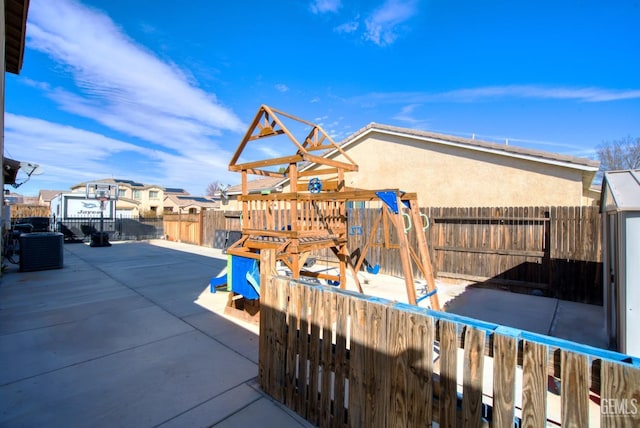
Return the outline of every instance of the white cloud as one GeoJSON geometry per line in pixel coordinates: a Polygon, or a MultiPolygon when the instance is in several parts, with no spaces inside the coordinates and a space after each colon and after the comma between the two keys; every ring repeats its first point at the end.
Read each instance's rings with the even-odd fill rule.
{"type": "Polygon", "coordinates": [[[414,112],[417,108],[421,106],[420,104],[412,104],[402,107],[400,112],[393,117],[393,119],[410,124],[415,128],[426,128],[426,123],[424,119],[418,119],[414,117],[414,112]]]}
{"type": "Polygon", "coordinates": [[[276,84],[275,87],[279,92],[287,92],[289,89],[287,85],[283,84],[276,84]]]}
{"type": "Polygon", "coordinates": [[[340,9],[341,5],[341,0],[313,0],[310,6],[310,10],[315,14],[318,14],[330,12],[335,13],[340,9]]]}
{"type": "Polygon", "coordinates": [[[232,179],[226,169],[231,154],[223,151],[212,152],[208,147],[193,148],[187,153],[175,151],[164,151],[140,146],[92,132],[39,119],[6,113],[5,118],[5,148],[8,156],[21,161],[33,162],[42,166],[44,174],[36,179],[49,184],[38,188],[68,188],[72,185],[84,181],[108,177],[135,179],[146,183],[191,189],[197,193],[203,193],[207,183],[219,178],[232,179]],[[134,155],[136,168],[132,169],[133,163],[125,160],[134,155]],[[194,188],[195,181],[198,187],[194,188]]]}
{"type": "MultiPolygon", "coordinates": [[[[188,79],[188,75],[173,64],[162,61],[153,54],[127,37],[106,15],[70,0],[61,0],[54,2],[43,0],[34,0],[30,9],[27,47],[47,54],[54,60],[64,65],[73,78],[79,95],[75,98],[63,97],[60,101],[66,109],[78,114],[84,111],[91,118],[108,126],[119,126],[118,130],[142,138],[127,118],[133,112],[143,112],[157,122],[164,121],[190,122],[196,124],[199,130],[206,129],[205,135],[215,135],[225,130],[241,132],[244,126],[236,115],[217,101],[215,95],[204,92],[188,79]],[[119,124],[105,123],[111,116],[119,116],[123,119],[119,124]],[[92,110],[85,109],[89,103],[96,108],[92,110]],[[99,111],[105,111],[104,115],[95,114],[99,111]]],[[[59,91],[51,94],[57,100],[56,95],[65,93],[59,91]]]]}
{"type": "Polygon", "coordinates": [[[351,98],[351,101],[369,106],[377,104],[400,104],[409,103],[414,104],[440,102],[481,102],[489,100],[509,98],[565,100],[583,102],[605,102],[640,98],[640,89],[628,89],[622,90],[590,87],[586,88],[558,87],[551,87],[531,85],[508,85],[506,86],[496,86],[462,89],[436,93],[428,92],[401,92],[373,93],[351,98]]]}
{"type": "Polygon", "coordinates": [[[355,20],[344,23],[336,27],[335,26],[335,31],[339,33],[344,33],[348,34],[353,33],[357,31],[359,27],[359,23],[356,18],[355,20]]]}
{"type": "MultiPolygon", "coordinates": [[[[48,181],[69,183],[70,180],[83,181],[81,177],[100,178],[111,175],[112,166],[106,167],[106,161],[111,156],[118,153],[133,152],[152,157],[154,151],[87,131],[38,119],[6,113],[5,118],[5,150],[16,159],[37,163],[43,167],[48,181]]],[[[127,170],[125,165],[122,171],[127,170]]]]}
{"type": "Polygon", "coordinates": [[[57,86],[23,77],[20,81],[40,90],[56,103],[60,110],[92,120],[130,139],[134,144],[106,137],[100,134],[26,117],[9,115],[12,128],[7,130],[5,145],[17,159],[35,162],[45,166],[45,174],[37,178],[52,183],[67,183],[63,188],[81,181],[111,176],[175,187],[183,187],[192,192],[202,193],[210,181],[224,177],[229,181],[227,166],[231,153],[219,145],[225,133],[232,133],[233,146],[247,127],[233,111],[218,101],[215,95],[200,88],[190,72],[160,58],[128,37],[111,19],[99,10],[86,7],[73,0],[31,0],[27,37],[27,48],[45,53],[57,64],[50,68],[64,78],[71,77],[66,87],[57,86]],[[131,160],[127,165],[122,163],[123,158],[131,160]]]}
{"type": "Polygon", "coordinates": [[[414,0],[387,0],[383,5],[372,13],[365,21],[366,28],[365,39],[371,41],[380,46],[386,46],[392,44],[397,38],[403,24],[414,16],[418,12],[417,7],[417,2],[414,0]]]}
{"type": "Polygon", "coordinates": [[[458,90],[447,92],[440,94],[441,97],[452,100],[471,101],[488,98],[504,97],[550,99],[560,99],[573,100],[587,102],[601,102],[640,98],[640,90],[624,90],[597,88],[591,87],[583,88],[561,87],[553,87],[529,85],[510,85],[506,86],[496,86],[458,90]]]}

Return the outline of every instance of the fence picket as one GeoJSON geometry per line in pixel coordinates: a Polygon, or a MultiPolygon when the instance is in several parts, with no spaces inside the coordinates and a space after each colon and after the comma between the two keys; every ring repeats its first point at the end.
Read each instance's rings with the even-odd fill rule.
{"type": "Polygon", "coordinates": [[[571,351],[561,350],[561,396],[562,424],[571,427],[585,427],[589,425],[588,416],[589,392],[589,382],[588,363],[586,355],[579,354],[571,351]]]}
{"type": "Polygon", "coordinates": [[[517,340],[513,337],[500,334],[494,334],[493,339],[494,350],[493,377],[493,414],[495,427],[511,427],[514,425],[515,401],[515,382],[517,351],[517,340]]]}
{"type": "Polygon", "coordinates": [[[436,421],[441,427],[454,426],[512,426],[537,427],[560,423],[564,426],[588,426],[600,420],[601,426],[637,426],[640,421],[638,402],[640,398],[640,362],[623,355],[578,344],[564,345],[517,330],[504,335],[499,327],[463,318],[353,294],[332,288],[321,288],[274,276],[262,295],[259,380],[265,392],[282,402],[290,401],[291,390],[302,391],[291,404],[311,422],[320,426],[427,426],[436,421]],[[291,354],[300,355],[301,366],[317,364],[292,381],[289,369],[291,354]],[[493,370],[493,387],[483,382],[484,362],[491,360],[486,369],[493,370]],[[521,415],[515,407],[519,400],[516,372],[522,370],[521,415]],[[297,330],[295,314],[299,303],[307,317],[297,330]],[[432,364],[434,345],[439,347],[437,364],[432,364]],[[548,383],[548,375],[559,381],[560,388],[553,382],[548,383]],[[313,333],[313,324],[320,326],[318,334],[313,333]],[[320,376],[313,388],[313,373],[320,376]],[[458,366],[462,367],[463,376],[458,378],[458,366]],[[312,355],[316,350],[320,353],[316,361],[312,355]],[[434,393],[438,400],[437,406],[431,399],[434,393]],[[599,413],[590,413],[589,406],[594,407],[599,413]],[[464,361],[458,364],[458,355],[463,355],[464,361]],[[553,369],[549,366],[552,348],[553,369]],[[288,330],[283,328],[287,319],[288,330]]]}
{"type": "Polygon", "coordinates": [[[463,388],[462,407],[463,425],[466,427],[481,427],[482,423],[482,400],[484,357],[485,335],[485,331],[477,328],[466,326],[464,334],[464,361],[463,388]]]}
{"type": "Polygon", "coordinates": [[[445,320],[439,320],[439,326],[440,348],[440,371],[439,384],[440,388],[439,401],[439,418],[438,422],[440,427],[449,428],[457,427],[456,417],[457,401],[457,344],[456,323],[445,320]]]}
{"type": "Polygon", "coordinates": [[[640,426],[640,371],[631,367],[623,365],[603,358],[601,366],[601,427],[605,428],[614,427],[635,427],[640,426]]]}

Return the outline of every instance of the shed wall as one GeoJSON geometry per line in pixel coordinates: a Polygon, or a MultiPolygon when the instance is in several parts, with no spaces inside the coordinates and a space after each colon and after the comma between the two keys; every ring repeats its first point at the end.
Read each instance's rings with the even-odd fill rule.
{"type": "Polygon", "coordinates": [[[626,307],[621,308],[625,313],[626,322],[625,331],[625,353],[640,357],[640,334],[637,329],[640,323],[640,212],[626,213],[626,235],[618,238],[626,242],[625,282],[618,285],[625,288],[626,300],[626,307]]]}

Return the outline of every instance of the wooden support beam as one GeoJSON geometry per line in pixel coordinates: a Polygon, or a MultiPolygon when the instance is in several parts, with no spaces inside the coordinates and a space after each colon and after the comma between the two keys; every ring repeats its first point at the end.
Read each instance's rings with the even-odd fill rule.
{"type": "Polygon", "coordinates": [[[322,175],[337,174],[339,169],[334,167],[330,168],[326,168],[322,169],[318,168],[310,169],[302,171],[299,171],[298,176],[301,177],[305,177],[322,175]]]}
{"type": "MultiPolygon", "coordinates": [[[[396,215],[396,213],[389,215],[395,227],[400,247],[399,251],[403,270],[408,301],[411,304],[416,305],[417,303],[416,293],[412,269],[410,255],[409,244],[407,236],[404,230],[404,222],[401,208],[396,215]]],[[[398,206],[402,206],[400,196],[397,196],[397,200],[398,206]]]]}
{"type": "Polygon", "coordinates": [[[321,272],[316,272],[303,270],[299,272],[301,276],[303,276],[315,278],[320,279],[335,281],[340,281],[340,277],[335,275],[326,274],[321,272]]]}
{"type": "Polygon", "coordinates": [[[269,132],[267,127],[263,127],[258,135],[254,135],[249,138],[249,141],[253,141],[258,139],[280,135],[284,134],[284,130],[273,130],[273,129],[269,132]]]}
{"type": "Polygon", "coordinates": [[[252,252],[248,249],[244,247],[240,247],[232,249],[227,249],[227,254],[232,255],[234,255],[247,258],[256,259],[256,260],[260,258],[260,254],[252,252]]]}
{"type": "MultiPolygon", "coordinates": [[[[340,189],[339,183],[338,180],[325,180],[323,181],[322,182],[322,191],[336,191],[340,189]]],[[[296,190],[299,191],[307,191],[308,189],[308,183],[299,183],[296,190]]]]}
{"type": "Polygon", "coordinates": [[[332,149],[336,148],[332,145],[326,144],[324,145],[316,145],[307,147],[308,152],[309,151],[326,150],[332,149]]]}
{"type": "Polygon", "coordinates": [[[335,254],[339,261],[340,281],[340,289],[346,289],[346,271],[347,267],[348,267],[354,279],[356,286],[360,293],[364,293],[358,277],[356,271],[350,262],[350,255],[348,249],[345,244],[339,247],[331,247],[332,252],[335,254]]]}
{"type": "Polygon", "coordinates": [[[286,176],[282,173],[271,171],[260,169],[250,168],[245,170],[248,174],[263,176],[272,177],[280,177],[284,178],[286,176]]]}
{"type": "Polygon", "coordinates": [[[303,156],[304,160],[307,161],[316,163],[320,165],[324,165],[333,166],[338,168],[342,168],[348,171],[358,171],[358,166],[354,164],[351,164],[322,157],[305,153],[303,156]]]}
{"type": "Polygon", "coordinates": [[[242,164],[233,165],[229,167],[229,171],[239,171],[251,169],[257,169],[262,168],[268,166],[272,166],[288,164],[299,162],[303,161],[303,156],[298,154],[289,156],[257,161],[249,162],[242,164]]]}
{"type": "MultiPolygon", "coordinates": [[[[418,249],[420,256],[420,261],[417,265],[421,268],[427,284],[427,290],[431,292],[436,290],[435,281],[428,247],[424,231],[420,226],[422,222],[417,200],[410,200],[410,210],[415,232],[417,237],[418,249]]],[[[436,291],[430,297],[431,309],[437,310],[441,310],[437,293],[436,291]]]]}
{"type": "Polygon", "coordinates": [[[235,165],[241,154],[245,148],[251,136],[259,122],[262,116],[263,108],[265,106],[260,106],[256,115],[249,126],[241,142],[233,156],[229,164],[229,168],[231,171],[231,167],[235,165]]]}
{"type": "MultiPolygon", "coordinates": [[[[274,112],[275,110],[267,106],[263,106],[265,111],[269,113],[275,123],[277,123],[284,132],[290,139],[293,144],[298,148],[298,150],[304,153],[306,152],[305,148],[301,145],[295,137],[280,120],[274,112]]],[[[282,112],[278,111],[278,115],[279,114],[295,119],[293,120],[301,121],[301,120],[292,116],[287,115],[282,112]]],[[[316,124],[312,126],[317,126],[316,124]]]]}
{"type": "MultiPolygon", "coordinates": [[[[241,226],[243,229],[248,228],[249,224],[249,205],[248,201],[243,201],[242,206],[242,217],[241,226]]],[[[243,195],[248,195],[248,179],[246,171],[242,171],[241,176],[241,190],[243,195]]]]}
{"type": "Polygon", "coordinates": [[[290,261],[291,259],[291,264],[290,268],[292,273],[292,277],[295,281],[300,279],[300,271],[301,266],[299,256],[299,254],[295,253],[297,254],[291,254],[290,261]]]}
{"type": "MultiPolygon", "coordinates": [[[[298,172],[297,168],[296,163],[291,163],[289,167],[290,186],[293,190],[297,188],[298,176],[298,172]]],[[[295,201],[290,205],[291,225],[292,229],[298,231],[298,219],[297,204],[295,201]]]]}

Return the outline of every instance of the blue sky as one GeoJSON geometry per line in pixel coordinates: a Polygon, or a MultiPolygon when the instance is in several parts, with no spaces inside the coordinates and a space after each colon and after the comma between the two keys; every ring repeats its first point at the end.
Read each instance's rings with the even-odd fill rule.
{"type": "MultiPolygon", "coordinates": [[[[193,195],[203,195],[209,182],[239,183],[240,175],[226,171],[229,161],[261,103],[321,125],[338,142],[371,122],[450,134],[595,159],[595,148],[603,142],[640,134],[640,0],[520,1],[392,0],[356,1],[337,0],[257,1],[81,0],[30,0],[24,67],[19,75],[6,74],[5,156],[42,165],[42,172],[14,191],[33,196],[41,189],[67,189],[80,182],[112,177],[186,189],[193,195]]],[[[291,147],[272,147],[267,153],[248,153],[256,159],[291,154],[291,147]]]]}

